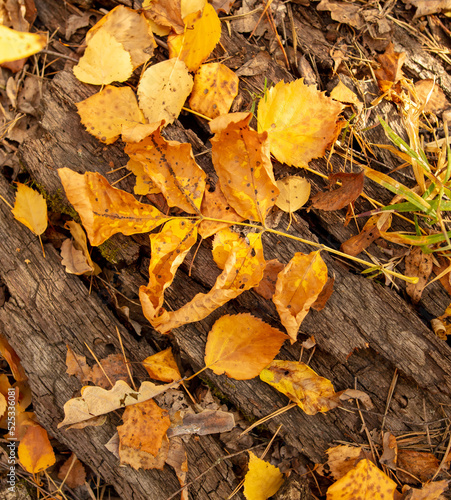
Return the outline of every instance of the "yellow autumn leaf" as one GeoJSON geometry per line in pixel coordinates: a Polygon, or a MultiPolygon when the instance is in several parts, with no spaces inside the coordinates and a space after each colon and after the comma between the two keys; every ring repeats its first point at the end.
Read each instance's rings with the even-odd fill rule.
{"type": "Polygon", "coordinates": [[[196,71],[199,67],[208,57],[219,41],[221,34],[221,23],[215,9],[207,2],[199,19],[198,12],[193,12],[184,18],[185,29],[184,33],[168,36],[169,58],[177,58],[186,63],[186,65],[191,72],[196,71]]]}
{"type": "Polygon", "coordinates": [[[17,220],[23,224],[35,234],[39,236],[46,230],[48,221],[47,214],[47,207],[46,202],[42,195],[26,185],[18,183],[18,187],[16,195],[15,204],[12,212],[16,220],[17,220]]]}
{"type": "Polygon", "coordinates": [[[215,236],[213,241],[212,254],[214,260],[218,267],[223,270],[232,249],[236,244],[241,244],[242,239],[239,234],[233,231],[229,228],[225,228],[217,232],[215,236]]]}
{"type": "Polygon", "coordinates": [[[193,87],[193,79],[189,74],[185,63],[177,58],[172,58],[149,67],[144,73],[141,78],[138,88],[139,105],[145,116],[150,123],[160,122],[164,120],[166,125],[172,123],[178,116],[185,102],[193,87]]]}
{"type": "Polygon", "coordinates": [[[96,85],[102,85],[109,84],[113,82],[124,82],[133,74],[133,67],[130,55],[124,48],[123,45],[119,42],[110,34],[106,30],[100,29],[91,37],[87,46],[84,54],[75,67],[74,65],[73,72],[77,79],[85,83],[96,85]]]}
{"type": "Polygon", "coordinates": [[[144,196],[148,194],[156,194],[161,192],[159,188],[155,184],[152,179],[145,170],[143,164],[139,161],[134,160],[130,159],[125,167],[129,170],[136,176],[136,183],[134,187],[134,194],[144,196]]]}
{"type": "Polygon", "coordinates": [[[374,465],[371,461],[364,459],[359,462],[356,466],[340,479],[329,487],[327,491],[327,500],[371,500],[375,499],[380,500],[393,500],[396,487],[396,483],[374,465]]]}
{"type": "Polygon", "coordinates": [[[234,99],[238,93],[239,79],[233,71],[226,66],[220,63],[204,64],[199,68],[194,77],[194,86],[189,101],[191,109],[208,117],[214,118],[220,115],[228,113],[234,99]]]}
{"type": "Polygon", "coordinates": [[[343,108],[342,104],[328,97],[313,86],[304,85],[303,78],[287,84],[280,82],[274,87],[268,90],[258,104],[258,128],[259,132],[267,131],[271,152],[280,162],[299,167],[305,167],[314,158],[322,157],[325,153],[326,149],[335,139],[340,127],[337,123],[338,117],[343,108]]]}
{"type": "Polygon", "coordinates": [[[327,267],[320,255],[320,251],[316,251],[309,254],[296,253],[287,265],[278,275],[273,301],[279,314],[282,323],[287,331],[292,343],[296,342],[298,332],[300,325],[321,292],[328,279],[327,271],[327,267]]]}
{"type": "Polygon", "coordinates": [[[311,187],[310,183],[307,179],[295,176],[288,176],[277,181],[277,186],[280,192],[276,202],[276,206],[285,212],[292,213],[302,207],[309,199],[311,187]]]}
{"type": "Polygon", "coordinates": [[[83,175],[66,168],[60,168],[58,172],[68,199],[79,214],[92,246],[98,246],[114,234],[120,232],[126,235],[148,232],[171,219],[165,216],[157,209],[151,205],[139,203],[132,194],[112,187],[104,177],[97,173],[87,172],[83,175]]]}
{"type": "Polygon", "coordinates": [[[229,377],[239,380],[247,380],[258,376],[261,371],[278,353],[287,336],[280,331],[250,314],[245,313],[234,315],[225,315],[218,319],[213,326],[208,335],[205,353],[205,363],[215,374],[220,375],[224,373],[229,377]]]}
{"type": "Polygon", "coordinates": [[[29,425],[24,436],[21,440],[18,449],[18,456],[21,464],[28,473],[36,474],[46,469],[54,464],[56,460],[53,450],[48,437],[47,431],[38,424],[29,425]]]}
{"type": "Polygon", "coordinates": [[[172,352],[171,346],[166,349],[144,359],[142,362],[151,379],[167,382],[173,382],[181,379],[182,378],[172,352]]]}
{"type": "Polygon", "coordinates": [[[265,368],[260,372],[260,379],[275,388],[280,392],[284,394],[294,402],[308,415],[314,415],[318,412],[326,412],[339,404],[338,397],[335,392],[332,383],[327,379],[317,375],[315,371],[303,363],[294,361],[274,360],[265,368]]]}
{"type": "Polygon", "coordinates": [[[144,116],[138,106],[135,94],[130,87],[116,87],[108,85],[100,92],[76,104],[82,123],[88,132],[106,144],[110,144],[116,141],[119,137],[124,129],[145,122],[144,116]]]}
{"type": "Polygon", "coordinates": [[[244,481],[244,495],[247,500],[264,500],[276,494],[276,493],[282,485],[284,480],[283,475],[278,468],[267,462],[259,458],[249,451],[249,458],[248,471],[246,474],[244,481]]]}
{"type": "Polygon", "coordinates": [[[25,32],[21,32],[14,30],[0,24],[0,64],[7,62],[14,61],[33,55],[43,49],[47,43],[47,35],[39,34],[25,32]]]}

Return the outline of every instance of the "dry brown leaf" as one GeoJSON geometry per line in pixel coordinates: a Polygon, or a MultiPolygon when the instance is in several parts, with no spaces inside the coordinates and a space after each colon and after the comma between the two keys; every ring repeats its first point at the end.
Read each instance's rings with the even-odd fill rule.
{"type": "Polygon", "coordinates": [[[389,43],[385,52],[385,53],[378,56],[378,60],[381,65],[381,68],[374,71],[379,87],[382,92],[386,92],[402,78],[403,78],[402,66],[406,58],[406,52],[395,52],[393,43],[389,43]]]}
{"type": "Polygon", "coordinates": [[[203,435],[216,434],[231,431],[235,425],[233,413],[216,410],[204,410],[199,413],[189,413],[184,417],[182,422],[170,428],[167,433],[168,437],[172,439],[175,436],[192,434],[203,435]]]}
{"type": "Polygon", "coordinates": [[[280,262],[276,258],[266,262],[263,277],[261,281],[258,286],[254,288],[254,291],[269,301],[273,297],[275,290],[277,279],[278,274],[283,270],[285,266],[280,262]]]}
{"type": "Polygon", "coordinates": [[[150,453],[120,444],[118,453],[121,465],[131,465],[135,470],[142,469],[146,470],[153,469],[163,470],[167,458],[170,445],[169,441],[165,436],[157,456],[155,456],[150,453]]]}
{"type": "Polygon", "coordinates": [[[439,461],[432,453],[419,451],[408,449],[398,449],[398,459],[397,464],[399,469],[397,473],[398,478],[404,483],[413,484],[417,484],[417,481],[411,476],[413,476],[423,483],[429,481],[434,477],[439,465],[439,461]],[[402,472],[402,470],[406,471],[407,473],[402,472]]]}
{"type": "MultiPolygon", "coordinates": [[[[170,441],[170,446],[166,460],[166,463],[172,467],[175,471],[181,487],[182,489],[186,484],[187,475],[188,471],[188,462],[184,445],[182,439],[178,437],[173,437],[170,441]]],[[[181,500],[189,500],[188,489],[184,489],[181,493],[181,500]]]]}
{"type": "Polygon", "coordinates": [[[144,0],[142,7],[146,16],[154,21],[156,24],[172,28],[177,33],[182,34],[186,28],[182,18],[181,7],[181,0],[144,0]]]}
{"type": "Polygon", "coordinates": [[[13,376],[15,380],[19,382],[29,380],[22,365],[19,357],[11,346],[8,341],[4,335],[0,333],[0,353],[2,357],[8,364],[11,370],[13,376]]]}
{"type": "Polygon", "coordinates": [[[359,4],[327,0],[323,0],[317,5],[317,10],[322,11],[330,11],[332,19],[340,23],[347,24],[357,29],[363,28],[366,24],[364,18],[360,14],[364,8],[359,4]]]}
{"type": "Polygon", "coordinates": [[[220,186],[228,202],[242,218],[264,222],[269,210],[274,206],[279,192],[274,177],[269,151],[269,144],[266,133],[259,134],[248,127],[252,115],[248,113],[237,113],[218,117],[210,122],[210,128],[216,135],[211,139],[212,147],[212,157],[215,168],[220,180],[220,186]]]}
{"type": "Polygon", "coordinates": [[[430,79],[426,79],[415,82],[415,91],[420,102],[425,103],[424,111],[438,114],[450,106],[450,104],[445,94],[439,85],[430,79]]]}
{"type": "Polygon", "coordinates": [[[338,181],[342,181],[342,185],[338,188],[332,191],[317,193],[312,199],[312,207],[322,210],[333,211],[341,209],[345,207],[357,199],[359,195],[363,192],[364,178],[364,171],[358,174],[350,173],[337,173],[329,176],[330,185],[338,181]]]}
{"type": "Polygon", "coordinates": [[[326,450],[328,457],[328,462],[315,470],[321,475],[328,477],[330,476],[337,481],[347,474],[351,470],[356,466],[359,461],[366,457],[367,453],[359,446],[343,445],[339,445],[326,450]]]}
{"type": "Polygon", "coordinates": [[[336,278],[332,277],[327,279],[327,281],[317,298],[315,302],[310,307],[317,311],[321,311],[327,303],[333,292],[333,288],[335,279],[336,278]]]}
{"type": "Polygon", "coordinates": [[[65,481],[64,482],[68,487],[73,489],[77,487],[85,484],[86,480],[86,472],[82,463],[78,459],[74,453],[73,453],[64,463],[61,467],[58,474],[58,478],[65,481]]]}
{"type": "Polygon", "coordinates": [[[229,13],[232,5],[234,4],[235,0],[212,0],[211,4],[215,9],[217,13],[223,12],[227,14],[229,13]]]}
{"type": "Polygon", "coordinates": [[[116,381],[121,380],[130,383],[129,373],[132,369],[130,365],[128,370],[122,354],[111,354],[100,361],[102,368],[97,364],[93,366],[92,371],[91,381],[97,386],[107,389],[111,387],[111,384],[115,384],[116,381]]]}
{"type": "Polygon", "coordinates": [[[385,465],[391,469],[396,471],[397,465],[397,442],[395,436],[389,432],[385,432],[383,436],[383,453],[379,460],[381,464],[385,465]]]}
{"type": "Polygon", "coordinates": [[[341,245],[341,250],[349,255],[356,256],[368,247],[372,243],[381,236],[380,231],[386,231],[391,227],[392,216],[389,212],[383,214],[378,214],[371,217],[367,221],[359,234],[350,238],[341,245]]]}
{"type": "Polygon", "coordinates": [[[172,352],[171,346],[166,349],[144,359],[142,363],[147,372],[152,379],[166,382],[174,382],[182,378],[172,352]]]}
{"type": "Polygon", "coordinates": [[[414,304],[418,303],[420,301],[422,293],[432,272],[433,266],[433,261],[432,254],[425,254],[420,247],[414,247],[405,259],[405,275],[408,276],[418,277],[419,279],[416,284],[411,283],[407,283],[406,290],[407,293],[411,298],[414,304]]]}
{"type": "Polygon", "coordinates": [[[66,268],[66,272],[70,274],[80,275],[87,274],[92,274],[93,270],[82,250],[77,249],[74,245],[74,243],[71,239],[67,239],[62,243],[60,251],[62,259],[61,264],[66,268]]]}
{"type": "Polygon", "coordinates": [[[78,380],[82,383],[88,382],[92,380],[92,370],[86,362],[86,358],[87,357],[75,354],[69,345],[67,345],[66,364],[67,368],[66,372],[67,374],[76,376],[78,380]]]}
{"type": "Polygon", "coordinates": [[[448,490],[449,482],[448,480],[443,480],[425,484],[421,489],[412,488],[406,485],[403,487],[402,491],[404,495],[402,500],[445,500],[445,497],[441,494],[448,490]]]}
{"type": "Polygon", "coordinates": [[[408,3],[418,8],[415,14],[413,19],[428,15],[442,12],[446,14],[451,12],[451,0],[408,0],[408,3]]]}

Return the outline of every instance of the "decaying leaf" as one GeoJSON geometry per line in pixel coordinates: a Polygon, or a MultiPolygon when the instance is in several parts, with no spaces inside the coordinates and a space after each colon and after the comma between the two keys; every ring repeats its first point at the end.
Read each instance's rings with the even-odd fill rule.
{"type": "Polygon", "coordinates": [[[442,12],[448,14],[451,10],[451,4],[450,0],[409,0],[409,3],[417,8],[414,19],[428,15],[442,12]]]}
{"type": "Polygon", "coordinates": [[[158,386],[146,381],[142,383],[138,391],[133,390],[128,384],[121,380],[118,380],[112,389],[108,390],[99,387],[91,386],[86,386],[82,388],[81,397],[71,399],[64,404],[65,418],[58,426],[58,428],[63,426],[81,422],[96,416],[103,415],[120,408],[146,401],[177,385],[176,383],[158,386]]]}
{"type": "Polygon", "coordinates": [[[371,461],[364,459],[357,463],[356,467],[349,471],[346,475],[329,487],[327,491],[327,500],[355,500],[359,498],[378,498],[378,500],[393,500],[396,487],[396,483],[375,466],[371,461]]]}
{"type": "MultiPolygon", "coordinates": [[[[181,487],[182,488],[185,486],[187,477],[188,469],[188,462],[184,445],[182,439],[178,437],[173,437],[170,441],[170,446],[166,460],[166,463],[172,467],[175,471],[181,487]]],[[[181,500],[189,500],[188,491],[189,490],[185,489],[181,493],[181,500]]]]}
{"type": "Polygon", "coordinates": [[[221,188],[228,202],[243,218],[258,221],[264,223],[268,211],[274,206],[279,192],[274,177],[269,151],[269,145],[266,132],[260,134],[250,129],[248,125],[252,115],[248,113],[235,113],[216,118],[210,122],[210,128],[216,135],[211,139],[212,147],[212,157],[220,182],[221,188]]]}
{"type": "Polygon", "coordinates": [[[174,382],[182,378],[172,352],[171,346],[165,350],[159,352],[153,355],[148,357],[141,362],[152,379],[167,382],[174,382]]]}
{"type": "Polygon", "coordinates": [[[317,7],[317,10],[322,11],[330,11],[332,19],[338,22],[347,24],[357,29],[362,29],[365,25],[365,20],[360,14],[362,7],[360,4],[348,3],[341,1],[321,0],[317,7]]]}
{"type": "Polygon", "coordinates": [[[56,459],[48,437],[47,431],[36,423],[32,425],[29,425],[24,436],[21,440],[18,449],[18,456],[21,464],[28,473],[36,474],[46,469],[55,463],[56,459]]]}
{"type": "Polygon", "coordinates": [[[279,195],[276,201],[276,206],[285,212],[292,213],[303,207],[310,197],[311,184],[307,179],[296,176],[288,176],[277,181],[277,186],[279,189],[279,195]]]}
{"type": "Polygon", "coordinates": [[[326,412],[334,408],[339,404],[332,384],[328,379],[321,377],[304,363],[293,361],[274,360],[264,369],[260,372],[260,379],[272,386],[287,396],[301,408],[307,415],[314,415],[319,412],[326,412]]]}
{"type": "Polygon", "coordinates": [[[316,469],[316,470],[320,475],[328,477],[330,476],[337,481],[347,474],[351,470],[367,455],[360,446],[343,445],[339,445],[326,450],[328,457],[327,463],[316,469]]]}
{"type": "Polygon", "coordinates": [[[76,104],[82,123],[89,133],[93,135],[106,144],[110,144],[116,141],[122,133],[124,128],[132,127],[138,123],[144,123],[144,117],[138,106],[135,94],[130,87],[116,87],[107,85],[104,89],[88,98],[76,104]]]}
{"type": "Polygon", "coordinates": [[[266,262],[263,277],[261,281],[258,286],[254,288],[254,291],[269,301],[273,297],[275,290],[277,279],[278,274],[283,270],[285,266],[280,262],[276,258],[266,262]]]}
{"type": "Polygon", "coordinates": [[[397,452],[398,454],[396,437],[389,432],[385,432],[383,436],[383,453],[379,459],[380,463],[388,467],[393,470],[396,470],[397,464],[397,452]]]}
{"type": "Polygon", "coordinates": [[[401,69],[406,57],[406,52],[396,52],[394,49],[394,45],[390,42],[385,51],[385,53],[378,56],[378,60],[381,65],[381,68],[374,71],[379,87],[382,92],[386,92],[394,86],[404,76],[401,69]]]}
{"type": "Polygon", "coordinates": [[[183,21],[181,10],[181,0],[144,0],[142,7],[145,9],[145,15],[159,25],[166,26],[173,29],[177,33],[182,34],[185,29],[185,25],[183,21]]]}
{"type": "Polygon", "coordinates": [[[276,493],[282,485],[284,480],[283,475],[278,468],[259,458],[249,451],[249,458],[248,471],[246,474],[244,481],[244,494],[247,500],[264,500],[276,494],[276,493]]]}
{"type": "Polygon", "coordinates": [[[83,252],[75,247],[73,241],[70,239],[66,239],[62,244],[60,251],[62,259],[61,264],[66,268],[66,272],[70,274],[80,275],[85,274],[92,274],[93,268],[89,265],[85,256],[83,252]]]}
{"type": "Polygon", "coordinates": [[[359,100],[356,94],[351,90],[340,80],[338,84],[334,87],[330,94],[331,98],[344,104],[353,104],[359,109],[363,107],[363,103],[359,100]]]}
{"type": "Polygon", "coordinates": [[[381,236],[381,231],[386,231],[390,228],[392,219],[391,213],[381,213],[383,214],[378,214],[371,217],[367,221],[359,234],[350,238],[341,245],[341,250],[349,255],[356,256],[368,247],[372,243],[381,236]]]}
{"type": "Polygon", "coordinates": [[[272,361],[279,351],[287,336],[278,330],[250,314],[227,315],[223,316],[216,321],[208,335],[205,353],[205,364],[217,375],[225,374],[230,377],[239,380],[246,380],[256,377],[266,365],[272,361]]]}
{"type": "Polygon", "coordinates": [[[175,436],[191,434],[205,435],[228,432],[235,426],[235,422],[233,413],[216,410],[205,410],[199,413],[188,413],[183,419],[181,423],[174,426],[169,429],[167,434],[170,439],[175,436]]]}
{"type": "MultiPolygon", "coordinates": [[[[423,80],[420,80],[415,83],[415,91],[420,102],[424,103],[424,111],[438,114],[444,110],[444,109],[449,107],[449,102],[440,86],[431,79],[427,79],[423,80]]],[[[450,3],[450,11],[451,9],[451,1],[450,3]]]]}
{"type": "Polygon", "coordinates": [[[278,275],[273,301],[276,306],[278,312],[282,323],[286,329],[292,343],[296,342],[299,327],[312,305],[317,299],[328,279],[327,272],[327,267],[320,255],[320,251],[316,251],[309,254],[296,253],[288,264],[278,275]]]}
{"type": "Polygon", "coordinates": [[[333,290],[335,279],[334,277],[330,277],[327,281],[314,303],[312,304],[311,308],[317,311],[321,311],[326,305],[333,292],[333,290]]]}
{"type": "Polygon", "coordinates": [[[301,79],[287,84],[280,82],[274,87],[269,89],[258,105],[258,128],[259,132],[267,131],[271,152],[278,160],[289,165],[300,167],[307,166],[308,162],[325,154],[326,149],[335,139],[341,127],[337,123],[338,117],[343,108],[343,105],[319,92],[315,86],[307,86],[301,79]]]}
{"type": "Polygon", "coordinates": [[[47,207],[45,199],[41,194],[24,184],[18,183],[18,187],[16,195],[15,204],[12,212],[16,220],[22,223],[36,235],[41,235],[47,229],[47,207]]]}
{"type": "Polygon", "coordinates": [[[190,14],[184,18],[185,30],[183,34],[170,35],[168,38],[169,54],[169,58],[176,58],[181,61],[183,61],[191,72],[197,71],[200,66],[208,57],[219,41],[221,34],[221,23],[213,7],[207,2],[199,19],[198,12],[190,14]]]}
{"type": "Polygon", "coordinates": [[[111,354],[100,361],[101,367],[97,364],[94,365],[92,369],[91,380],[96,386],[101,387],[108,390],[116,381],[121,380],[127,383],[130,383],[129,372],[131,369],[130,365],[128,369],[122,354],[118,353],[119,354],[111,354]]]}
{"type": "Polygon", "coordinates": [[[364,180],[364,171],[358,174],[350,173],[337,173],[330,176],[329,180],[331,184],[340,180],[342,184],[340,187],[332,191],[317,193],[312,199],[312,207],[323,210],[332,211],[338,210],[344,208],[352,202],[356,200],[363,190],[364,180]]]}
{"type": "Polygon", "coordinates": [[[135,470],[142,469],[146,470],[153,469],[163,470],[167,458],[170,445],[169,440],[164,436],[162,444],[156,456],[155,456],[150,453],[121,444],[120,443],[118,453],[121,465],[129,465],[135,469],[135,470]]]}
{"type": "Polygon", "coordinates": [[[5,336],[0,333],[0,354],[4,360],[6,360],[11,370],[13,376],[15,380],[19,382],[28,380],[28,378],[23,367],[22,366],[19,357],[9,343],[5,336]]]}
{"type": "Polygon", "coordinates": [[[64,463],[61,467],[58,474],[58,478],[65,481],[63,482],[72,489],[85,484],[86,480],[86,472],[84,467],[82,463],[78,459],[75,454],[72,454],[64,463]]]}
{"type": "Polygon", "coordinates": [[[172,123],[178,116],[185,102],[193,87],[193,78],[188,74],[188,69],[185,63],[177,58],[172,58],[149,67],[144,73],[141,78],[138,88],[139,105],[149,123],[155,123],[164,120],[166,125],[172,123]]]}
{"type": "Polygon", "coordinates": [[[171,219],[165,216],[153,206],[140,203],[129,193],[112,187],[104,177],[97,173],[87,171],[83,176],[65,167],[58,170],[67,197],[79,214],[92,246],[98,246],[111,236],[119,232],[127,235],[148,232],[171,219]]]}
{"type": "Polygon", "coordinates": [[[97,275],[101,272],[101,268],[94,262],[92,261],[87,245],[87,238],[85,233],[83,229],[79,224],[74,221],[66,221],[64,228],[69,229],[73,238],[73,246],[78,250],[80,250],[85,258],[86,262],[91,269],[91,272],[87,274],[97,275]]]}
{"type": "Polygon", "coordinates": [[[437,471],[440,462],[432,453],[413,450],[411,449],[398,449],[397,464],[400,469],[397,474],[399,478],[403,483],[414,484],[418,483],[417,479],[424,483],[431,480],[437,471]]]}
{"type": "Polygon", "coordinates": [[[238,93],[239,80],[235,73],[226,66],[220,63],[211,63],[207,64],[203,64],[196,73],[194,79],[194,86],[189,101],[191,109],[208,117],[213,118],[228,113],[234,99],[238,93]]]}
{"type": "Polygon", "coordinates": [[[45,35],[18,31],[14,30],[0,24],[0,64],[7,62],[14,61],[31,56],[44,48],[47,43],[47,36],[45,35]]]}
{"type": "Polygon", "coordinates": [[[404,495],[403,500],[443,500],[442,493],[448,490],[449,484],[449,480],[443,480],[425,484],[421,489],[413,488],[406,485],[403,487],[402,491],[404,495]]]}
{"type": "Polygon", "coordinates": [[[414,247],[405,259],[405,263],[406,267],[405,274],[407,276],[419,277],[417,284],[407,283],[406,290],[407,293],[415,304],[419,302],[423,291],[427,283],[433,268],[433,261],[432,254],[425,254],[420,247],[414,247]]]}
{"type": "Polygon", "coordinates": [[[86,357],[74,353],[71,347],[67,344],[66,364],[67,368],[66,372],[67,374],[76,376],[79,381],[83,383],[91,381],[92,375],[92,370],[90,366],[86,363],[86,357]]]}

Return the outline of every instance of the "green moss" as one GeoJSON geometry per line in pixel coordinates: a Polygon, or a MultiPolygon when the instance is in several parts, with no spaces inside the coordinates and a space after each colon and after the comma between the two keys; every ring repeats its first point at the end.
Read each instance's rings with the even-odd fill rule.
{"type": "Polygon", "coordinates": [[[59,188],[56,192],[52,194],[48,193],[43,185],[38,183],[34,181],[30,186],[37,189],[44,198],[47,203],[48,210],[55,213],[59,213],[67,215],[71,217],[75,221],[80,223],[80,218],[78,214],[72,206],[68,204],[66,199],[63,195],[62,188],[59,188]]]}
{"type": "Polygon", "coordinates": [[[119,247],[111,240],[108,240],[103,243],[97,247],[101,254],[103,258],[104,258],[109,262],[114,265],[118,264],[119,261],[117,257],[119,251],[119,247]]]}

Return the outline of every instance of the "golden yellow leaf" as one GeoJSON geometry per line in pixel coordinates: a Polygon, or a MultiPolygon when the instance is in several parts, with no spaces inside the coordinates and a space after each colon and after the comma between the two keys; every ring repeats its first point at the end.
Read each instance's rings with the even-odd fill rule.
{"type": "Polygon", "coordinates": [[[180,5],[181,3],[181,15],[182,19],[184,19],[189,15],[193,13],[202,12],[206,4],[206,0],[181,0],[180,5]]]}
{"type": "Polygon", "coordinates": [[[185,63],[177,58],[173,58],[159,63],[149,67],[144,73],[141,78],[138,88],[139,105],[147,119],[151,123],[165,121],[166,125],[172,123],[178,116],[185,102],[193,87],[193,79],[189,74],[185,63]]]}
{"type": "Polygon", "coordinates": [[[321,292],[328,279],[327,272],[327,267],[320,255],[320,251],[316,251],[309,254],[296,253],[284,269],[278,275],[273,301],[279,314],[282,323],[287,330],[292,343],[296,342],[298,332],[300,325],[321,292]]]}
{"type": "Polygon", "coordinates": [[[328,379],[321,377],[314,371],[304,363],[294,361],[274,360],[260,373],[260,379],[272,386],[285,395],[294,402],[308,415],[314,415],[318,412],[325,412],[337,406],[339,402],[335,396],[335,392],[332,384],[328,379]]]}
{"type": "Polygon", "coordinates": [[[292,213],[302,207],[309,199],[311,187],[310,183],[307,179],[295,176],[288,176],[277,181],[277,186],[280,192],[276,202],[276,206],[285,212],[292,213]]]}
{"type": "Polygon", "coordinates": [[[137,11],[122,5],[118,5],[101,19],[94,27],[89,30],[86,36],[86,41],[89,45],[90,41],[100,30],[104,30],[114,37],[115,40],[121,44],[126,51],[130,54],[133,70],[142,64],[148,61],[157,45],[153,36],[152,30],[144,15],[137,12],[137,11]]]}
{"type": "Polygon", "coordinates": [[[47,206],[45,200],[41,194],[24,184],[18,183],[18,187],[16,195],[15,204],[12,212],[15,218],[29,229],[35,234],[39,236],[46,230],[48,221],[47,214],[47,206]]]}
{"type": "Polygon", "coordinates": [[[130,143],[136,143],[141,141],[154,132],[163,122],[162,120],[161,122],[149,123],[124,124],[122,128],[122,138],[123,142],[130,143]]]}
{"type": "Polygon", "coordinates": [[[183,261],[190,248],[195,244],[197,237],[197,222],[183,219],[175,219],[167,222],[160,233],[150,235],[151,253],[151,260],[149,266],[149,282],[147,286],[141,286],[139,293],[145,316],[152,323],[157,320],[164,301],[164,292],[171,284],[178,268],[183,261]]]}
{"type": "Polygon", "coordinates": [[[165,436],[159,451],[156,456],[155,456],[150,453],[127,446],[119,442],[119,448],[118,452],[121,465],[129,465],[135,469],[135,470],[142,469],[146,470],[153,469],[163,470],[170,446],[170,440],[165,436]]]}
{"type": "Polygon", "coordinates": [[[396,483],[374,465],[371,461],[364,459],[359,462],[355,467],[339,480],[329,487],[327,491],[327,500],[371,500],[375,499],[380,500],[393,500],[396,487],[396,483]]]}
{"type": "Polygon", "coordinates": [[[122,417],[124,424],[118,427],[117,429],[121,444],[125,446],[149,453],[156,457],[167,431],[171,424],[167,410],[162,409],[152,400],[148,400],[126,408],[122,417]]]}
{"type": "Polygon", "coordinates": [[[7,62],[14,61],[33,55],[43,49],[47,43],[47,36],[45,35],[25,32],[21,32],[14,30],[0,24],[0,64],[7,62]]]}
{"type": "Polygon", "coordinates": [[[259,134],[249,128],[248,124],[252,115],[248,113],[238,113],[218,117],[210,122],[210,128],[216,135],[211,139],[212,149],[212,159],[221,184],[221,188],[228,202],[242,218],[258,221],[264,223],[267,213],[275,204],[279,191],[275,182],[269,150],[269,144],[266,132],[259,134]]]}
{"type": "Polygon", "coordinates": [[[144,165],[139,161],[134,160],[130,159],[125,167],[132,172],[136,177],[136,183],[134,187],[134,194],[144,196],[148,194],[156,194],[161,192],[159,188],[155,184],[152,179],[145,170],[144,165]]]}
{"type": "Polygon", "coordinates": [[[261,281],[265,264],[261,239],[261,234],[248,234],[249,245],[243,238],[238,244],[233,246],[225,264],[224,269],[213,287],[207,294],[199,293],[188,303],[178,310],[173,312],[163,311],[158,318],[148,317],[146,310],[150,302],[146,295],[140,292],[140,298],[145,316],[151,323],[154,328],[161,333],[165,333],[182,325],[203,319],[216,309],[245,291],[257,285],[261,281]]]}
{"type": "Polygon", "coordinates": [[[224,373],[229,377],[239,380],[247,380],[258,376],[262,369],[271,362],[278,353],[287,336],[280,331],[250,314],[245,313],[236,315],[224,315],[216,321],[208,335],[205,353],[205,363],[215,374],[220,375],[224,373]]]}
{"type": "Polygon", "coordinates": [[[56,459],[48,437],[47,431],[38,424],[34,424],[29,426],[18,447],[18,456],[21,464],[27,472],[35,474],[46,469],[55,463],[56,459]]]}
{"type": "Polygon", "coordinates": [[[260,101],[258,107],[258,132],[268,131],[271,152],[280,162],[299,167],[305,167],[312,159],[324,156],[327,147],[335,140],[338,130],[337,123],[338,117],[343,108],[343,105],[326,96],[313,86],[307,86],[302,79],[287,84],[280,82],[274,87],[268,90],[265,96],[260,101]]]}
{"type": "Polygon", "coordinates": [[[153,20],[158,25],[165,26],[173,29],[177,33],[183,33],[185,28],[181,11],[181,0],[144,0],[142,7],[144,9],[146,17],[153,20]]]}
{"type": "Polygon", "coordinates": [[[233,71],[226,66],[220,63],[204,64],[199,68],[194,77],[194,86],[189,101],[191,109],[211,118],[215,118],[220,115],[228,113],[234,99],[238,93],[239,79],[233,71]]]}
{"type": "Polygon", "coordinates": [[[94,386],[86,386],[81,389],[81,397],[71,399],[64,404],[65,419],[58,424],[58,428],[88,420],[95,416],[103,415],[120,408],[146,401],[150,399],[172,387],[176,387],[176,383],[157,386],[150,382],[143,382],[137,392],[133,389],[124,381],[118,380],[113,387],[109,390],[94,386]]]}
{"type": "Polygon", "coordinates": [[[6,399],[4,395],[0,393],[0,417],[2,417],[5,413],[6,410],[8,406],[6,399]]]}
{"type": "Polygon", "coordinates": [[[344,104],[353,104],[360,108],[363,107],[363,103],[361,103],[356,94],[350,89],[340,80],[338,84],[334,87],[330,94],[331,98],[344,104]]]}
{"type": "Polygon", "coordinates": [[[213,7],[207,2],[199,19],[197,11],[184,18],[185,29],[184,33],[168,36],[169,58],[177,58],[186,63],[186,65],[191,72],[197,71],[199,67],[208,57],[219,41],[221,34],[221,23],[217,14],[213,7]]]}
{"type": "Polygon", "coordinates": [[[116,81],[121,82],[125,81],[133,74],[133,66],[131,60],[130,54],[124,49],[123,45],[105,30],[100,29],[91,37],[84,54],[77,65],[72,69],[77,79],[85,83],[96,85],[102,85],[109,84],[116,81]]]}
{"type": "Polygon", "coordinates": [[[98,246],[114,234],[120,232],[126,235],[148,232],[171,219],[165,216],[154,207],[150,205],[139,203],[132,194],[112,187],[104,177],[97,173],[87,171],[83,176],[67,168],[63,168],[58,170],[67,197],[79,214],[92,246],[98,246]]]}
{"type": "Polygon", "coordinates": [[[82,123],[88,132],[106,144],[110,144],[114,142],[118,139],[124,128],[128,128],[145,121],[144,117],[138,106],[135,94],[130,87],[116,87],[108,85],[100,92],[76,104],[82,123]]]}
{"type": "Polygon", "coordinates": [[[223,270],[225,267],[228,258],[234,246],[242,244],[242,239],[237,232],[233,231],[229,228],[224,228],[217,233],[213,241],[212,254],[214,260],[218,267],[223,270]]]}
{"type": "Polygon", "coordinates": [[[260,459],[251,452],[249,452],[249,458],[248,471],[246,474],[244,482],[244,495],[247,500],[265,500],[275,494],[283,484],[283,475],[278,468],[265,461],[260,459]]]}
{"type": "Polygon", "coordinates": [[[167,382],[174,382],[182,378],[172,352],[171,346],[165,350],[159,352],[153,355],[148,357],[141,362],[152,379],[167,382]]]}
{"type": "Polygon", "coordinates": [[[155,132],[141,142],[128,144],[124,150],[133,160],[141,162],[146,173],[161,191],[165,197],[169,206],[176,206],[188,213],[200,213],[200,208],[206,184],[206,174],[197,164],[193,156],[191,144],[174,141],[166,141],[161,135],[159,127],[155,132]]]}

